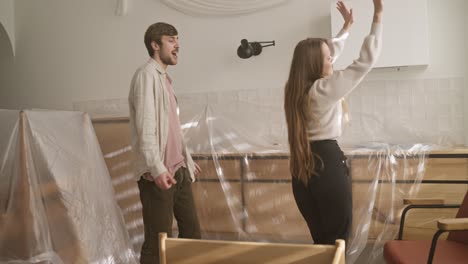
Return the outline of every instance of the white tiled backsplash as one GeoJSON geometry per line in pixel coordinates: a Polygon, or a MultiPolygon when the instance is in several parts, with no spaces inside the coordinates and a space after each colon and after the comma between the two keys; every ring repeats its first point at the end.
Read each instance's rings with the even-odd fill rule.
{"type": "MultiPolygon", "coordinates": [[[[465,139],[468,129],[464,116],[466,100],[464,78],[447,78],[445,79],[406,80],[389,80],[365,81],[346,98],[349,106],[351,120],[349,124],[345,126],[343,136],[340,140],[343,145],[357,145],[372,141],[398,144],[431,143],[445,145],[468,145],[465,139]]],[[[260,133],[272,143],[286,143],[286,131],[283,107],[283,87],[272,89],[249,89],[230,91],[187,93],[178,95],[178,99],[181,110],[181,121],[186,122],[197,116],[202,119],[204,109],[208,105],[216,115],[233,118],[229,125],[241,128],[248,133],[256,136],[260,133]]],[[[224,130],[230,130],[227,126],[224,130]]]]}
{"type": "Polygon", "coordinates": [[[345,130],[342,141],[346,143],[357,144],[368,141],[379,141],[398,144],[419,143],[433,143],[445,145],[466,145],[465,139],[466,129],[464,123],[465,96],[464,91],[464,80],[460,78],[448,79],[404,80],[370,81],[364,83],[351,94],[348,99],[352,120],[350,124],[345,130]]]}
{"type": "MultiPolygon", "coordinates": [[[[465,89],[464,78],[453,78],[414,80],[381,80],[365,81],[346,98],[350,112],[350,123],[344,126],[344,133],[340,141],[344,145],[358,145],[374,141],[392,144],[403,144],[430,143],[442,145],[463,145],[468,146],[468,93],[465,89]]],[[[278,144],[287,146],[287,131],[284,118],[283,101],[283,87],[275,88],[243,89],[228,91],[219,91],[188,93],[180,93],[176,88],[180,110],[180,118],[182,124],[194,121],[205,121],[207,105],[210,110],[210,117],[220,117],[224,122],[216,123],[225,126],[214,128],[219,133],[232,133],[232,131],[241,131],[242,137],[259,138],[276,146],[278,144]]],[[[79,102],[75,102],[73,110],[86,111],[93,117],[108,117],[128,115],[128,107],[127,98],[79,102]]]]}

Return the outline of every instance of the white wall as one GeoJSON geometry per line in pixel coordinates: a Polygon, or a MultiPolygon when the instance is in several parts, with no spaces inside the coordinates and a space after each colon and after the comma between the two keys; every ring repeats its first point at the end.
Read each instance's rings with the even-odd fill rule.
{"type": "MultiPolygon", "coordinates": [[[[204,18],[187,16],[167,7],[156,0],[129,0],[128,16],[120,17],[114,15],[116,0],[77,0],[15,0],[16,56],[14,61],[0,62],[0,108],[27,108],[34,107],[56,109],[73,109],[73,102],[126,98],[130,79],[135,69],[148,58],[143,42],[143,35],[148,25],[157,21],[164,21],[174,24],[180,32],[181,54],[179,65],[170,69],[178,94],[205,91],[222,91],[268,89],[282,97],[284,83],[287,75],[293,48],[298,41],[308,36],[330,37],[329,1],[291,0],[287,4],[254,14],[222,18],[204,18]],[[237,59],[236,50],[242,37],[251,40],[276,40],[277,46],[265,48],[260,56],[246,60],[237,59]]],[[[397,71],[393,69],[376,70],[369,75],[366,81],[449,79],[464,80],[468,75],[466,43],[465,16],[468,10],[465,0],[429,0],[430,64],[428,68],[408,68],[397,71]]],[[[465,118],[468,112],[465,102],[465,118]]],[[[276,98],[269,103],[277,103],[276,98]]]]}
{"type": "Polygon", "coordinates": [[[3,93],[14,100],[8,103],[1,99],[0,106],[17,108],[32,107],[42,107],[64,109],[71,109],[73,101],[126,97],[131,76],[137,67],[147,60],[146,50],[143,44],[143,35],[148,25],[157,21],[166,21],[175,25],[180,30],[181,46],[181,59],[179,65],[171,70],[179,91],[187,91],[282,86],[286,75],[292,49],[295,43],[308,34],[326,36],[329,30],[327,1],[316,5],[306,0],[299,0],[258,14],[238,17],[209,19],[189,17],[167,7],[155,0],[131,0],[128,15],[124,17],[114,16],[115,0],[96,1],[90,0],[77,1],[45,0],[40,1],[16,0],[17,51],[16,68],[19,81],[14,88],[3,93]],[[244,61],[236,58],[236,50],[242,38],[253,40],[276,40],[279,45],[264,50],[260,57],[244,61]],[[298,19],[287,19],[293,13],[298,19]]]}

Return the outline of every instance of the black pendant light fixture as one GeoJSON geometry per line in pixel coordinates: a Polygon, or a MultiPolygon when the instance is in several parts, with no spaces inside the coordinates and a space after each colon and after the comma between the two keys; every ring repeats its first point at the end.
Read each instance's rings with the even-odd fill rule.
{"type": "Polygon", "coordinates": [[[240,58],[245,59],[247,59],[251,57],[251,56],[255,56],[259,55],[262,51],[263,47],[274,46],[275,46],[275,41],[263,41],[259,42],[255,41],[256,42],[250,42],[249,43],[247,39],[243,39],[241,40],[241,44],[238,48],[237,50],[237,54],[240,58]]]}

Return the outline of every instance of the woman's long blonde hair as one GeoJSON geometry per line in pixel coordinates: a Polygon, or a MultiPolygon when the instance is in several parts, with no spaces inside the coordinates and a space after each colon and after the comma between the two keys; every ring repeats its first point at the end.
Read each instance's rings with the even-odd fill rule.
{"type": "Polygon", "coordinates": [[[306,185],[312,175],[316,175],[316,165],[314,159],[314,155],[311,151],[307,133],[307,117],[312,118],[307,112],[310,104],[309,91],[314,82],[318,79],[322,77],[323,69],[323,58],[322,47],[323,43],[327,43],[325,39],[317,38],[309,38],[299,42],[295,48],[293,56],[288,80],[285,86],[284,106],[288,131],[288,137],[290,153],[290,174],[306,185]]]}

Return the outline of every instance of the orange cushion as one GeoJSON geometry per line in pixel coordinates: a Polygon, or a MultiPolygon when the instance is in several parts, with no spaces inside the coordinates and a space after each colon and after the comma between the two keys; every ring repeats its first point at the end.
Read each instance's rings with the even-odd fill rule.
{"type": "MultiPolygon", "coordinates": [[[[426,264],[428,259],[431,241],[425,240],[416,241],[406,240],[393,240],[388,242],[384,246],[384,257],[387,263],[396,264],[426,264]]],[[[438,263],[449,264],[468,264],[468,244],[466,244],[444,240],[439,240],[436,247],[433,262],[434,264],[438,263]]]]}

